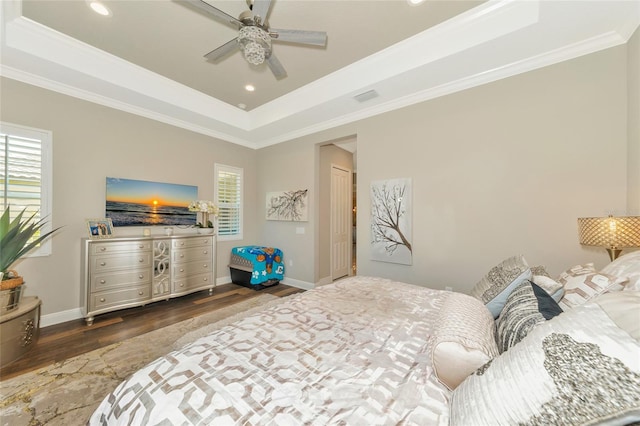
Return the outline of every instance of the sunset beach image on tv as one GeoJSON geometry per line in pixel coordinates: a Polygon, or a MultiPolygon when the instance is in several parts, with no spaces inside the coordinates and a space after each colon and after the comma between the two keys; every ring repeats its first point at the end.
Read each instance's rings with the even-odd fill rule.
{"type": "Polygon", "coordinates": [[[155,182],[108,177],[106,177],[106,217],[111,219],[114,226],[188,226],[196,224],[196,212],[189,212],[188,207],[189,203],[197,198],[198,192],[197,186],[155,182]]]}

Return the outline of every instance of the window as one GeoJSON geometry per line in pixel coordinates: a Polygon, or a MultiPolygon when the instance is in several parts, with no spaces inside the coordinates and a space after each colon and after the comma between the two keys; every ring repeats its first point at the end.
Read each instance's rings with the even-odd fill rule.
{"type": "Polygon", "coordinates": [[[215,164],[215,201],[219,209],[218,220],[218,229],[217,234],[219,240],[239,240],[243,238],[242,222],[243,196],[243,169],[219,164],[215,164]]]}
{"type": "MultiPolygon", "coordinates": [[[[36,213],[34,219],[47,218],[47,223],[40,231],[46,232],[52,229],[51,219],[52,169],[52,132],[6,123],[0,123],[0,215],[9,204],[11,208],[11,219],[15,218],[19,212],[26,208],[25,214],[27,218],[36,213]]],[[[30,252],[30,256],[39,256],[48,255],[52,252],[49,238],[35,250],[30,252]]]]}

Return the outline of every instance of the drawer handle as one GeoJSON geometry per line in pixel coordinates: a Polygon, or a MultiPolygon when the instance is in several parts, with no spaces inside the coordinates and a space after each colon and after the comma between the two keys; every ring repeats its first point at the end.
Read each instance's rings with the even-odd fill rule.
{"type": "Polygon", "coordinates": [[[25,347],[29,345],[33,342],[34,335],[34,331],[36,328],[33,319],[30,319],[25,322],[25,326],[22,338],[21,347],[25,347]]]}
{"type": "Polygon", "coordinates": [[[102,279],[100,281],[101,284],[105,284],[106,282],[106,280],[102,279]]]}
{"type": "Polygon", "coordinates": [[[139,260],[139,263],[143,263],[144,261],[143,257],[142,259],[141,257],[139,260]]]}
{"type": "Polygon", "coordinates": [[[203,280],[204,281],[206,281],[204,282],[208,281],[208,277],[204,277],[203,280]]]}
{"type": "Polygon", "coordinates": [[[206,268],[204,269],[208,268],[208,264],[203,264],[203,268],[206,268]]]}
{"type": "Polygon", "coordinates": [[[204,249],[203,254],[208,254],[208,252],[209,251],[205,250],[204,249]]]}
{"type": "Polygon", "coordinates": [[[184,242],[180,242],[180,246],[184,246],[185,243],[184,242]]]}
{"type": "Polygon", "coordinates": [[[104,252],[105,250],[106,252],[106,247],[101,247],[100,250],[104,252]]]}
{"type": "Polygon", "coordinates": [[[180,272],[184,272],[184,268],[180,268],[180,272]]]}
{"type": "Polygon", "coordinates": [[[142,296],[144,293],[143,291],[139,291],[138,294],[142,296]]]}
{"type": "Polygon", "coordinates": [[[104,298],[100,298],[100,302],[104,302],[107,300],[104,298]]]}
{"type": "Polygon", "coordinates": [[[184,283],[180,283],[179,285],[180,287],[184,287],[184,283]]]}
{"type": "Polygon", "coordinates": [[[106,266],[106,262],[102,262],[101,261],[100,266],[106,266]]]}
{"type": "Polygon", "coordinates": [[[144,277],[144,275],[143,274],[139,274],[138,278],[139,276],[139,279],[143,279],[144,277]]]}
{"type": "Polygon", "coordinates": [[[180,254],[179,258],[180,256],[180,258],[184,258],[184,254],[180,254]]]}
{"type": "Polygon", "coordinates": [[[142,245],[141,243],[139,246],[140,249],[143,249],[144,247],[143,243],[142,245]]]}

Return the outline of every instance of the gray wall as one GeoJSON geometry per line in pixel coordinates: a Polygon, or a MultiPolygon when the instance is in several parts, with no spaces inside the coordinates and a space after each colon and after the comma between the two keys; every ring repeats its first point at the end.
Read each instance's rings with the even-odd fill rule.
{"type": "Polygon", "coordinates": [[[628,83],[628,139],[629,143],[628,162],[628,215],[640,215],[640,29],[637,29],[627,45],[628,59],[627,71],[628,83]]]}
{"type": "MultiPolygon", "coordinates": [[[[514,254],[523,254],[531,264],[544,264],[553,275],[577,263],[592,261],[602,267],[608,259],[604,250],[579,246],[577,238],[576,217],[625,213],[627,206],[627,188],[631,178],[627,172],[627,151],[630,144],[627,135],[627,45],[604,51],[371,118],[274,147],[262,149],[260,155],[276,169],[285,170],[294,158],[306,170],[319,163],[319,153],[311,147],[342,136],[357,134],[358,205],[357,252],[358,274],[381,276],[435,288],[449,286],[466,293],[491,266],[514,254]],[[370,261],[368,249],[370,218],[369,187],[373,180],[408,177],[413,179],[413,266],[370,261]]],[[[300,256],[302,247],[312,247],[312,242],[282,234],[283,244],[289,244],[291,253],[300,256]]],[[[285,180],[293,187],[311,184],[309,174],[281,174],[279,181],[285,180]]],[[[316,265],[306,264],[300,279],[310,280],[316,265]]],[[[260,174],[263,187],[272,186],[270,176],[260,174]]]]}
{"type": "Polygon", "coordinates": [[[86,235],[85,218],[104,216],[104,178],[111,176],[199,185],[201,198],[213,198],[213,164],[217,162],[245,168],[245,240],[218,244],[218,279],[227,276],[228,252],[233,245],[266,244],[282,248],[287,262],[286,282],[309,288],[325,276],[319,241],[321,233],[328,232],[319,220],[325,203],[320,203],[320,146],[341,138],[357,136],[358,150],[358,274],[377,275],[435,288],[450,286],[466,293],[490,267],[510,255],[521,253],[533,264],[544,264],[553,275],[576,263],[591,261],[602,267],[608,260],[605,250],[579,246],[576,233],[576,217],[638,211],[640,144],[638,136],[638,33],[631,43],[493,83],[256,151],[6,79],[1,80],[2,121],[53,130],[54,156],[53,224],[66,226],[53,240],[53,256],[24,260],[17,268],[28,281],[27,293],[43,299],[43,313],[52,317],[80,310],[80,239],[86,235]],[[413,178],[413,266],[369,261],[369,189],[371,181],[399,177],[413,178]],[[265,196],[268,191],[310,188],[309,222],[300,223],[265,221],[265,196]]]}
{"type": "MultiPolygon", "coordinates": [[[[17,269],[27,282],[27,295],[38,295],[43,301],[42,311],[44,315],[69,311],[68,316],[80,311],[80,239],[88,235],[85,223],[86,218],[105,217],[105,180],[106,176],[194,185],[199,186],[199,198],[214,199],[214,162],[245,168],[245,202],[250,206],[255,206],[257,151],[147,119],[7,79],[3,78],[1,82],[2,121],[53,131],[53,224],[65,228],[52,239],[54,254],[45,258],[23,259],[17,269]]],[[[255,241],[258,234],[255,209],[249,208],[244,215],[244,241],[218,243],[217,277],[229,276],[228,263],[231,247],[255,241]]],[[[115,229],[116,235],[142,235],[142,227],[115,229]]],[[[153,229],[153,233],[160,233],[162,229],[153,229]]],[[[196,232],[192,229],[176,232],[196,232]]]]}
{"type": "MultiPolygon", "coordinates": [[[[367,245],[360,243],[358,251],[358,271],[366,275],[385,276],[438,288],[448,286],[467,293],[489,267],[512,255],[523,254],[530,263],[545,265],[554,275],[579,262],[607,260],[605,250],[585,250],[577,243],[576,218],[582,216],[600,216],[610,212],[621,214],[626,210],[627,162],[626,112],[626,47],[619,47],[496,82],[388,114],[382,119],[368,119],[358,131],[358,205],[370,206],[367,188],[372,180],[399,177],[413,177],[413,249],[414,263],[412,267],[368,261],[367,245]]],[[[367,239],[369,218],[364,207],[358,217],[358,241],[367,239]]]]}

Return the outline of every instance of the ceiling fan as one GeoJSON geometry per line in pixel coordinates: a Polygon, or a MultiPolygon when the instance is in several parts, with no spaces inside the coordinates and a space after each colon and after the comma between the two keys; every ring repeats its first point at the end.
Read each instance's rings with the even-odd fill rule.
{"type": "Polygon", "coordinates": [[[327,32],[269,28],[267,20],[272,0],[246,0],[250,10],[242,12],[237,19],[202,0],[182,0],[208,13],[239,30],[238,36],[203,56],[208,59],[215,61],[237,50],[241,51],[248,62],[255,65],[259,65],[266,61],[273,74],[278,80],[287,76],[286,71],[272,51],[272,41],[279,41],[319,46],[326,46],[327,32]]]}

